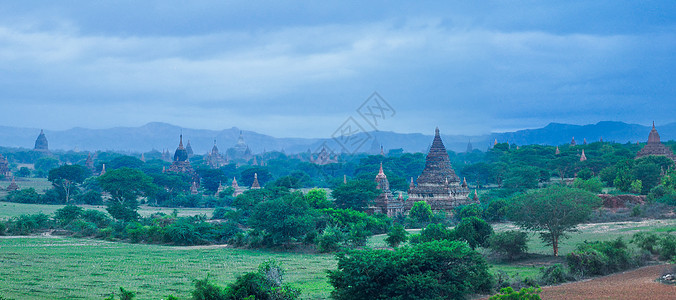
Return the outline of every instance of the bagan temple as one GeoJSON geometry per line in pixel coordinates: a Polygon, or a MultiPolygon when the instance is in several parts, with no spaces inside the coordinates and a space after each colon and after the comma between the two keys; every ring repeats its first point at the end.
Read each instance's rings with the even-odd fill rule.
{"type": "Polygon", "coordinates": [[[45,135],[43,130],[41,130],[41,131],[35,142],[34,151],[46,152],[50,151],[48,149],[48,142],[45,135]]]}
{"type": "Polygon", "coordinates": [[[403,197],[400,193],[398,198],[395,199],[389,187],[389,182],[383,170],[382,164],[381,162],[379,173],[376,175],[375,180],[377,184],[377,189],[381,192],[374,202],[373,206],[368,209],[369,213],[379,213],[386,214],[389,218],[404,214],[404,201],[403,197]]]}
{"type": "Polygon", "coordinates": [[[668,157],[676,161],[676,157],[673,153],[672,150],[667,147],[661,143],[659,134],[658,133],[653,122],[652,130],[650,131],[648,139],[646,146],[637,153],[636,158],[639,158],[651,155],[664,156],[668,157]]]}
{"type": "Polygon", "coordinates": [[[172,163],[170,167],[166,171],[179,173],[194,174],[194,171],[188,159],[188,151],[184,148],[182,140],[182,135],[180,135],[179,145],[174,154],[172,163]]]}
{"type": "Polygon", "coordinates": [[[441,139],[438,128],[436,128],[434,139],[426,158],[425,166],[421,174],[417,179],[417,185],[412,182],[408,192],[409,197],[405,204],[405,211],[409,211],[416,201],[425,201],[430,205],[433,211],[440,211],[451,212],[456,206],[465,205],[478,202],[468,197],[470,192],[465,182],[461,182],[459,178],[451,166],[448,153],[441,139]]]}

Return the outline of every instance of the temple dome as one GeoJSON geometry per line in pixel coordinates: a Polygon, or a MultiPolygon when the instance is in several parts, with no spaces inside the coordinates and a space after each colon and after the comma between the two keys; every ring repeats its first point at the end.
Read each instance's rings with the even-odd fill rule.
{"type": "Polygon", "coordinates": [[[182,141],[182,135],[180,135],[180,140],[179,145],[174,154],[173,160],[175,161],[184,162],[182,161],[187,161],[188,157],[188,153],[186,149],[184,147],[182,141]]]}

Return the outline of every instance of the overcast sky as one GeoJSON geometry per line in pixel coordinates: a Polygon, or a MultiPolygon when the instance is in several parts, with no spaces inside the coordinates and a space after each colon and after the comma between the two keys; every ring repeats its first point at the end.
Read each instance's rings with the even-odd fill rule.
{"type": "Polygon", "coordinates": [[[366,129],[432,134],[436,125],[446,134],[475,134],[545,126],[551,122],[587,124],[610,120],[648,125],[654,120],[658,125],[676,121],[676,1],[518,1],[458,2],[445,4],[410,1],[305,2],[237,1],[17,1],[0,2],[0,125],[60,130],[74,127],[103,128],[118,126],[139,126],[156,120],[184,127],[221,130],[233,126],[279,137],[328,137],[351,116],[366,129]],[[371,127],[356,111],[373,92],[378,92],[394,111],[371,127]]]}

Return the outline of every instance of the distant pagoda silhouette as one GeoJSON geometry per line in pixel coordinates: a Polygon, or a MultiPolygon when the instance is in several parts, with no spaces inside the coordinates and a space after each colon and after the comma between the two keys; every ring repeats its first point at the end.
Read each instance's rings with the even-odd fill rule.
{"type": "Polygon", "coordinates": [[[45,152],[49,152],[48,147],[48,142],[43,130],[41,130],[41,131],[35,142],[34,151],[45,152]]]}
{"type": "Polygon", "coordinates": [[[637,153],[636,158],[639,158],[651,155],[661,156],[665,156],[670,158],[676,161],[676,157],[670,149],[661,143],[659,134],[658,133],[653,122],[652,130],[650,131],[648,139],[646,146],[637,153]]]}
{"type": "Polygon", "coordinates": [[[408,191],[409,197],[405,204],[406,211],[410,210],[414,203],[420,201],[424,201],[428,203],[434,211],[442,211],[451,212],[455,207],[472,203],[476,203],[476,201],[468,197],[469,193],[466,183],[461,182],[451,166],[448,153],[441,139],[438,128],[436,128],[434,140],[427,156],[424,169],[417,180],[417,186],[412,181],[408,191]]]}

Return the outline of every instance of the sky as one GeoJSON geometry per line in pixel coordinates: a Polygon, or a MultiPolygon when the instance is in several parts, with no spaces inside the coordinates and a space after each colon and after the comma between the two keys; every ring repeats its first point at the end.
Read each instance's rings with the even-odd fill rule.
{"type": "Polygon", "coordinates": [[[361,129],[431,134],[437,125],[444,134],[480,134],[542,127],[550,123],[590,124],[605,120],[642,124],[664,124],[676,121],[676,1],[353,1],[71,1],[1,1],[0,6],[0,125],[61,130],[77,127],[94,128],[140,126],[149,122],[164,122],[188,128],[219,130],[234,127],[279,137],[328,137],[350,125],[361,129]]]}

